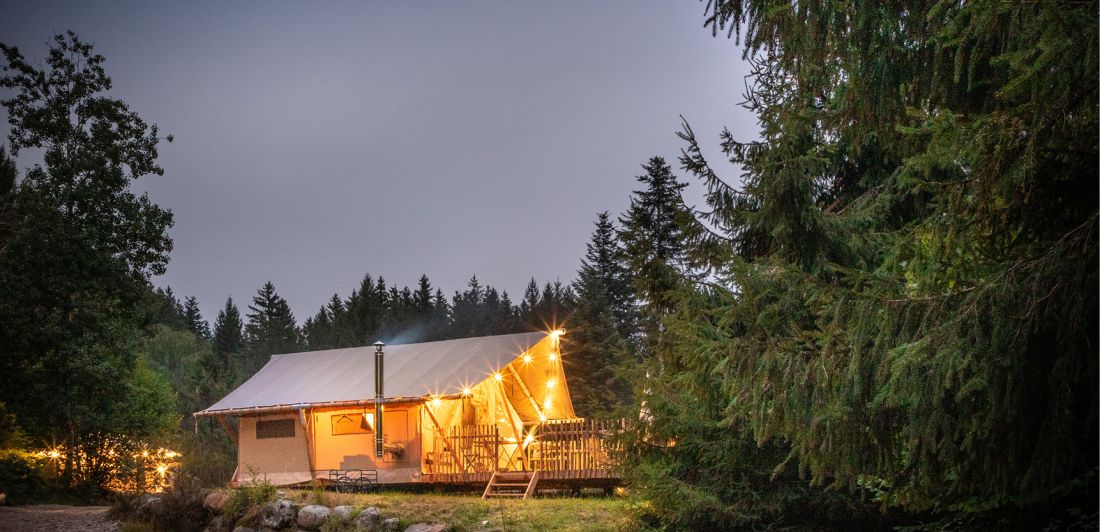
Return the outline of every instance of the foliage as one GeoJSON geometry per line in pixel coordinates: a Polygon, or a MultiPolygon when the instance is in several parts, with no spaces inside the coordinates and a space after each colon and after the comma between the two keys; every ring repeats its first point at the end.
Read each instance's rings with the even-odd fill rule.
{"type": "Polygon", "coordinates": [[[645,187],[632,193],[630,209],[620,218],[621,227],[618,234],[627,266],[633,279],[633,292],[640,305],[639,325],[642,338],[637,347],[642,359],[656,356],[663,328],[661,321],[673,308],[669,294],[680,284],[680,274],[686,262],[683,223],[689,214],[679,194],[686,185],[678,181],[663,158],[655,155],[641,166],[646,172],[635,179],[645,187]]]}
{"type": "MultiPolygon", "coordinates": [[[[907,512],[978,513],[1014,504],[1055,505],[1095,467],[1097,440],[1097,96],[1097,3],[1046,3],[922,1],[891,5],[718,0],[708,4],[708,25],[744,39],[746,55],[755,65],[744,105],[758,116],[762,141],[740,142],[723,132],[723,154],[742,171],[741,187],[721,178],[704,157],[691,128],[684,124],[681,166],[705,184],[707,209],[682,225],[688,239],[689,284],[665,292],[676,311],[662,322],[666,368],[649,381],[647,442],[676,440],[675,447],[638,445],[639,463],[666,472],[668,484],[730,504],[749,496],[768,498],[801,490],[840,489],[907,512]],[[688,473],[697,465],[770,472],[777,481],[730,490],[688,473]],[[756,462],[706,437],[718,429],[728,438],[775,451],[756,462]],[[779,481],[793,474],[806,481],[792,485],[779,481]],[[693,417],[692,428],[678,422],[693,417]]],[[[656,500],[665,499],[652,481],[643,485],[656,500]]],[[[675,520],[687,516],[670,505],[664,518],[675,520]]]]}
{"type": "Polygon", "coordinates": [[[148,276],[163,273],[172,242],[165,232],[172,222],[172,214],[129,190],[130,183],[144,175],[163,173],[157,164],[158,128],[148,125],[123,102],[104,95],[112,86],[103,66],[105,59],[72,33],[54,37],[43,67],[24,58],[17,48],[0,44],[6,63],[0,85],[10,93],[1,102],[8,111],[12,154],[28,149],[41,149],[44,165],[34,165],[15,188],[10,220],[18,220],[7,230],[0,253],[0,319],[6,324],[0,331],[0,397],[18,417],[29,437],[39,442],[64,437],[70,450],[79,448],[85,435],[134,428],[138,438],[163,429],[155,417],[138,420],[124,405],[149,398],[142,386],[152,382],[138,362],[141,330],[147,316],[148,276]]]}
{"type": "Polygon", "coordinates": [[[606,211],[598,215],[595,229],[573,286],[577,298],[569,323],[568,335],[563,339],[564,350],[569,354],[563,359],[570,381],[570,393],[576,413],[583,417],[606,417],[618,407],[627,403],[630,395],[629,384],[615,371],[622,359],[629,356],[630,342],[635,336],[636,313],[630,275],[624,264],[623,252],[616,238],[615,227],[606,211]]]}
{"type": "MultiPolygon", "coordinates": [[[[229,499],[224,508],[223,513],[228,523],[236,522],[242,518],[250,508],[275,500],[277,490],[274,485],[266,481],[255,480],[231,491],[229,499]]],[[[254,474],[252,478],[257,478],[254,474]]]]}
{"type": "Polygon", "coordinates": [[[262,286],[253,298],[253,304],[249,306],[248,321],[244,329],[248,357],[245,366],[245,374],[251,374],[265,363],[268,355],[297,352],[300,346],[300,335],[293,315],[286,300],[276,293],[274,285],[269,281],[262,286]]]}
{"type": "Polygon", "coordinates": [[[41,462],[31,453],[12,449],[0,450],[0,488],[6,496],[7,504],[18,505],[42,501],[58,488],[51,483],[49,476],[43,474],[41,462]]]}

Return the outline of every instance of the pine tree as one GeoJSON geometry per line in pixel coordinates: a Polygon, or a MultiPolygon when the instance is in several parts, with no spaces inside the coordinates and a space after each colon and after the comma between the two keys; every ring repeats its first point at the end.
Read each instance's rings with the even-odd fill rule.
{"type": "Polygon", "coordinates": [[[680,284],[681,273],[687,266],[685,251],[686,238],[683,226],[690,213],[683,204],[680,191],[687,185],[678,181],[663,158],[656,156],[649,159],[642,167],[646,172],[635,179],[645,187],[634,191],[628,211],[620,220],[621,228],[618,235],[624,250],[627,266],[633,278],[634,291],[641,305],[639,324],[643,338],[640,344],[641,354],[646,357],[655,356],[663,331],[662,321],[674,308],[672,293],[680,284]]]}
{"type": "Polygon", "coordinates": [[[185,328],[195,334],[197,338],[205,340],[210,339],[211,333],[208,323],[203,319],[198,305],[197,300],[193,295],[185,299],[185,303],[183,307],[183,316],[185,324],[185,328]]]}
{"type": "MultiPolygon", "coordinates": [[[[759,118],[761,140],[741,143],[723,131],[724,155],[743,172],[741,183],[723,180],[703,157],[693,131],[684,123],[681,165],[705,185],[707,210],[685,227],[691,261],[705,266],[711,275],[676,289],[665,324],[671,370],[649,380],[647,438],[633,448],[642,459],[628,467],[656,510],[686,528],[748,528],[759,523],[761,508],[790,512],[838,501],[819,487],[848,488],[853,495],[840,503],[858,509],[861,495],[881,505],[916,512],[981,512],[1020,505],[1046,505],[1095,483],[1098,391],[1097,310],[1098,83],[1097,3],[927,2],[871,7],[865,4],[718,0],[709,4],[707,22],[714,31],[738,32],[755,67],[745,104],[759,118]],[[676,438],[674,448],[644,443],[676,438]]],[[[1042,521],[988,527],[1043,528],[1042,521]]]]}
{"type": "Polygon", "coordinates": [[[628,339],[633,334],[634,318],[629,275],[623,263],[623,253],[615,237],[615,230],[607,212],[599,213],[593,234],[577,277],[572,286],[576,294],[576,303],[569,321],[568,335],[563,339],[566,354],[563,358],[573,384],[570,389],[573,402],[578,414],[584,417],[600,417],[608,414],[629,400],[629,387],[617,370],[620,362],[628,352],[628,339]]]}
{"type": "Polygon", "coordinates": [[[297,352],[300,347],[299,332],[293,315],[286,300],[278,295],[273,284],[269,281],[264,284],[253,298],[253,304],[249,306],[248,321],[245,327],[245,343],[249,353],[247,370],[251,374],[265,363],[270,355],[297,352]]]}

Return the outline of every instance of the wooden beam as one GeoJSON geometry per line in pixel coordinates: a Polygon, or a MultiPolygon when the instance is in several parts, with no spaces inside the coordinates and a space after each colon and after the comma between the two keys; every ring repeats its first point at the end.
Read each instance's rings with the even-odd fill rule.
{"type": "Polygon", "coordinates": [[[215,416],[215,418],[218,423],[233,443],[238,443],[238,434],[233,430],[226,420],[226,416],[215,416]]]}
{"type": "Polygon", "coordinates": [[[531,403],[537,415],[543,416],[541,409],[520,375],[510,363],[507,367],[519,384],[522,391],[531,403]]]}
{"type": "Polygon", "coordinates": [[[445,449],[450,452],[456,461],[456,464],[460,465],[465,472],[466,467],[465,463],[459,458],[458,454],[449,441],[443,429],[431,410],[430,406],[424,403],[423,408],[427,412],[429,417],[437,429],[444,444],[445,449]]]}

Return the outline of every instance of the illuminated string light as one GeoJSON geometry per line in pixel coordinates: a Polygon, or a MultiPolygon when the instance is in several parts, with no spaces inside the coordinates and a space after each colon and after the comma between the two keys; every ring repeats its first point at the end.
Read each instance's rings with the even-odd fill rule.
{"type": "Polygon", "coordinates": [[[525,446],[526,445],[531,443],[534,439],[533,434],[529,434],[525,437],[524,442],[525,446]]]}
{"type": "Polygon", "coordinates": [[[528,353],[524,353],[522,356],[522,360],[525,365],[531,363],[533,359],[532,355],[528,353]]]}
{"type": "Polygon", "coordinates": [[[545,422],[548,420],[547,416],[543,413],[539,413],[539,418],[541,422],[545,422]]]}
{"type": "Polygon", "coordinates": [[[493,372],[493,377],[496,381],[500,382],[504,379],[502,374],[498,372],[493,372]]]}
{"type": "Polygon", "coordinates": [[[464,387],[462,391],[462,395],[467,396],[471,395],[472,392],[470,388],[468,387],[464,387]]]}
{"type": "Polygon", "coordinates": [[[167,465],[161,464],[156,467],[156,471],[163,477],[166,473],[168,468],[167,465]]]}
{"type": "Polygon", "coordinates": [[[552,399],[550,398],[546,398],[544,402],[544,409],[549,410],[552,406],[552,399]]]}
{"type": "Polygon", "coordinates": [[[556,385],[556,379],[551,378],[546,381],[546,384],[547,388],[554,388],[556,385]]]}
{"type": "Polygon", "coordinates": [[[558,357],[558,354],[554,352],[551,352],[549,355],[549,360],[552,362],[556,361],[558,357]]]}
{"type": "Polygon", "coordinates": [[[437,396],[431,400],[431,406],[434,408],[438,408],[440,407],[442,402],[440,398],[437,396]]]}

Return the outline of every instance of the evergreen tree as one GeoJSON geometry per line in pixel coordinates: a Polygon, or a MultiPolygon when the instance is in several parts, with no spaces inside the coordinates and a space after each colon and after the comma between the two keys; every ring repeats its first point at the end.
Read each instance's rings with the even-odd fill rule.
{"type": "Polygon", "coordinates": [[[576,302],[569,323],[568,335],[562,340],[565,345],[563,363],[567,366],[572,384],[570,389],[574,407],[582,417],[598,417],[608,414],[629,399],[629,388],[617,370],[621,360],[628,352],[627,338],[631,336],[634,327],[633,302],[630,292],[630,279],[623,262],[623,253],[615,237],[615,230],[607,212],[599,213],[593,234],[573,287],[576,294],[576,302]]]}
{"type": "Polygon", "coordinates": [[[216,359],[216,363],[207,364],[207,370],[212,382],[220,385],[222,390],[228,390],[230,385],[235,384],[241,379],[241,356],[244,350],[243,324],[239,310],[233,301],[231,297],[227,297],[224,306],[219,312],[216,318],[212,338],[212,353],[216,359]]]}
{"type": "Polygon", "coordinates": [[[286,300],[276,293],[274,285],[269,281],[262,286],[253,298],[253,304],[249,306],[248,321],[244,328],[245,340],[249,355],[246,370],[247,374],[251,375],[265,363],[270,355],[297,352],[300,347],[300,338],[294,317],[286,300]]]}
{"type": "Polygon", "coordinates": [[[184,307],[176,297],[170,286],[163,289],[157,288],[151,292],[153,312],[152,321],[156,324],[164,325],[177,330],[187,327],[187,322],[184,307]]]}
{"type": "Polygon", "coordinates": [[[197,338],[205,340],[210,339],[211,333],[208,323],[203,319],[196,298],[193,296],[186,298],[183,310],[183,315],[186,329],[195,334],[197,338]]]}
{"type": "Polygon", "coordinates": [[[216,318],[213,334],[213,343],[215,351],[226,357],[228,363],[229,356],[242,352],[244,347],[243,332],[243,323],[238,309],[231,297],[228,297],[223,308],[219,312],[216,318]]]}
{"type": "MultiPolygon", "coordinates": [[[[709,268],[710,277],[675,291],[675,312],[665,320],[671,370],[648,380],[646,438],[633,447],[640,459],[628,467],[655,510],[680,527],[749,527],[778,515],[822,515],[838,504],[850,513],[862,496],[884,507],[917,512],[1013,512],[1018,520],[1044,515],[1041,511],[1017,511],[1018,505],[1046,505],[1095,483],[1097,436],[1097,174],[1097,3],[918,2],[872,7],[863,4],[718,0],[708,5],[711,29],[741,32],[755,68],[745,105],[759,117],[762,140],[742,143],[723,132],[724,154],[744,172],[740,185],[721,179],[704,158],[691,128],[684,125],[682,166],[705,184],[707,210],[686,230],[692,260],[709,268]],[[852,498],[821,492],[821,487],[849,488],[852,498]],[[651,445],[674,437],[676,446],[651,445]]],[[[976,528],[1041,528],[1047,524],[968,521],[976,528]]],[[[1086,504],[1095,512],[1094,486],[1086,504]]]]}
{"type": "Polygon", "coordinates": [[[633,278],[634,291],[641,305],[639,325],[643,336],[640,346],[642,355],[649,358],[655,354],[663,331],[662,319],[672,311],[674,305],[672,293],[680,283],[681,272],[686,266],[684,221],[691,215],[683,204],[681,192],[686,185],[678,181],[663,158],[656,156],[649,159],[642,167],[646,172],[635,179],[644,185],[643,189],[634,191],[628,211],[620,220],[619,238],[624,248],[627,266],[633,278]]]}

